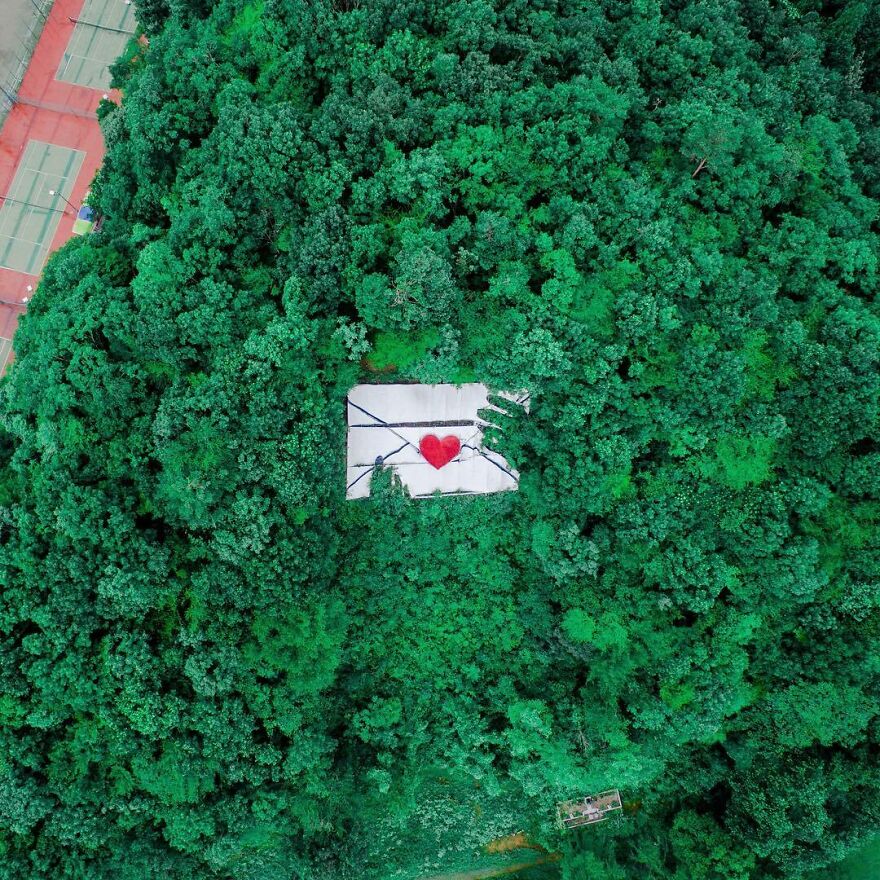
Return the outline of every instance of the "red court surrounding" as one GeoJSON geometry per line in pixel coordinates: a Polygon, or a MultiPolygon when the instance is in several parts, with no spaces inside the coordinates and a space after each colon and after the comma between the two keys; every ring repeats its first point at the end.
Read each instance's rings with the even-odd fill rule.
{"type": "MultiPolygon", "coordinates": [[[[29,141],[36,140],[84,152],[85,158],[70,192],[65,194],[74,207],[79,205],[103,160],[104,144],[95,113],[103,95],[100,91],[56,80],[56,74],[75,27],[74,21],[82,9],[84,0],[55,0],[19,91],[17,102],[10,112],[0,132],[0,197],[7,194],[29,141]]],[[[0,267],[0,338],[11,339],[28,299],[37,285],[38,277],[0,267]]],[[[62,218],[49,250],[54,251],[70,238],[75,217],[71,209],[62,218]]],[[[0,362],[0,373],[5,366],[0,362]]]]}

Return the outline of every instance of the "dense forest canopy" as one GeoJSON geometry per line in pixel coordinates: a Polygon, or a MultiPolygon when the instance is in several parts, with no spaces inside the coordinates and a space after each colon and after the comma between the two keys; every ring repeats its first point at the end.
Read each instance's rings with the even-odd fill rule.
{"type": "Polygon", "coordinates": [[[93,191],[105,228],[53,256],[16,338],[17,361],[0,387],[0,878],[408,880],[478,867],[487,841],[517,831],[559,857],[551,870],[566,880],[794,878],[841,859],[880,829],[878,606],[880,495],[878,262],[880,14],[874,0],[310,0],[138,0],[143,39],[113,69],[125,100],[100,108],[109,155],[93,191]],[[368,501],[345,502],[345,393],[358,382],[470,382],[532,391],[531,412],[512,412],[493,436],[522,475],[519,492],[469,498],[410,500],[382,469],[368,501]],[[621,819],[564,835],[553,825],[556,800],[617,787],[626,802],[621,819]]]}

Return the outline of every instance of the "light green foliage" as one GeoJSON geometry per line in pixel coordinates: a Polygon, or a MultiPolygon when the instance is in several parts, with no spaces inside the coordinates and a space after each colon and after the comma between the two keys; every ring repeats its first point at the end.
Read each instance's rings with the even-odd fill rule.
{"type": "Polygon", "coordinates": [[[775,725],[779,731],[779,740],[782,744],[806,748],[816,742],[826,746],[838,742],[845,745],[858,743],[863,737],[870,720],[878,713],[878,707],[858,688],[839,683],[820,682],[808,684],[795,684],[780,692],[770,703],[767,710],[772,713],[775,725]]]}
{"type": "Polygon", "coordinates": [[[106,220],[102,234],[72,242],[50,260],[15,340],[17,360],[0,386],[0,879],[413,880],[542,859],[541,852],[487,854],[487,841],[521,830],[554,856],[523,875],[541,880],[796,880],[838,862],[880,829],[877,537],[880,520],[880,315],[878,285],[880,11],[875,0],[682,2],[595,0],[137,0],[147,38],[113,68],[124,102],[100,107],[108,154],[93,197],[106,220]],[[529,414],[512,407],[487,434],[522,474],[518,493],[412,501],[388,467],[374,474],[370,500],[344,502],[345,395],[356,382],[474,382],[533,392],[529,414]],[[565,835],[553,825],[557,800],[619,786],[627,809],[600,825],[565,835]]]}
{"type": "Polygon", "coordinates": [[[379,332],[369,356],[370,364],[381,371],[390,368],[405,371],[422,358],[441,341],[438,331],[429,329],[416,334],[396,332],[379,332]]]}
{"type": "Polygon", "coordinates": [[[764,436],[741,436],[725,434],[719,438],[716,447],[716,467],[713,469],[720,481],[734,489],[740,490],[751,484],[756,485],[763,483],[770,477],[775,444],[772,438],[764,436]]]}

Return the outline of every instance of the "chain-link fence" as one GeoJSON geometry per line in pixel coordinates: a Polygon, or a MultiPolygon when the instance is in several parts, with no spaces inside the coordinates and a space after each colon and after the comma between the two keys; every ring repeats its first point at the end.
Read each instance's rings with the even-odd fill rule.
{"type": "Polygon", "coordinates": [[[18,93],[33,52],[48,18],[54,0],[20,0],[16,2],[2,1],[5,13],[4,20],[5,37],[2,56],[3,62],[0,68],[0,124],[17,100],[18,93]]]}

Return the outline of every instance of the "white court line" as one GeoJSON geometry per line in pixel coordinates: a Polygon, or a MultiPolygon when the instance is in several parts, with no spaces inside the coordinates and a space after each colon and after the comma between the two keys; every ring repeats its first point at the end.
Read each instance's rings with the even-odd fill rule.
{"type": "Polygon", "coordinates": [[[66,53],[65,54],[66,60],[62,69],[60,69],[55,78],[60,81],[70,82],[70,80],[66,78],[67,72],[70,66],[72,60],[72,56],[66,53]]]}
{"type": "MultiPolygon", "coordinates": [[[[56,76],[56,79],[77,85],[81,85],[84,71],[86,68],[83,62],[96,64],[100,63],[88,56],[71,55],[63,72],[56,76]],[[77,75],[76,81],[72,78],[68,79],[64,78],[72,64],[75,60],[81,62],[77,75]]],[[[100,72],[101,76],[110,66],[109,63],[100,66],[100,72]]],[[[97,88],[97,86],[90,85],[88,86],[81,86],[87,88],[97,88]]],[[[96,77],[89,77],[89,82],[94,82],[96,77]]]]}
{"type": "Polygon", "coordinates": [[[27,145],[7,195],[8,201],[0,205],[0,240],[7,243],[8,259],[3,261],[2,268],[27,274],[36,274],[32,267],[36,266],[36,273],[44,265],[62,219],[61,214],[68,214],[66,208],[57,208],[59,196],[48,197],[49,190],[54,189],[62,194],[67,191],[70,181],[77,179],[84,158],[83,151],[32,139],[27,145]],[[40,240],[36,241],[17,234],[31,223],[39,227],[40,240]],[[54,171],[44,169],[47,163],[62,164],[63,170],[54,171]],[[19,259],[17,244],[26,246],[28,252],[23,259],[19,259]],[[18,266],[8,266],[6,262],[19,262],[18,266]],[[48,204],[40,204],[42,199],[53,200],[48,204]],[[33,160],[39,162],[37,167],[30,165],[33,160]],[[50,226],[52,230],[50,235],[44,234],[50,226]],[[71,160],[76,167],[76,174],[71,167],[71,160]]]}
{"type": "Polygon", "coordinates": [[[0,235],[0,239],[1,238],[25,244],[29,244],[34,246],[40,249],[44,249],[44,245],[40,242],[32,240],[11,235],[0,235]]]}
{"type": "MultiPolygon", "coordinates": [[[[41,219],[45,219],[45,215],[50,214],[50,209],[37,209],[29,206],[24,209],[27,213],[22,215],[16,227],[21,227],[27,222],[37,216],[41,219]],[[45,213],[36,216],[38,210],[45,213]]],[[[5,232],[0,227],[0,238],[6,238],[24,243],[32,244],[38,247],[43,247],[40,242],[20,237],[14,234],[5,232]]]]}
{"type": "Polygon", "coordinates": [[[71,59],[77,59],[83,61],[94,61],[95,63],[99,63],[97,59],[93,59],[90,55],[79,55],[71,53],[67,56],[71,59]]]}
{"type": "MultiPolygon", "coordinates": [[[[66,185],[69,181],[69,177],[49,172],[26,167],[20,170],[10,190],[7,198],[32,213],[37,210],[48,213],[55,213],[59,210],[51,205],[42,205],[26,204],[25,199],[18,197],[28,191],[32,191],[35,185],[42,191],[41,183],[58,180],[58,185],[47,187],[46,191],[48,195],[48,189],[56,189],[57,193],[67,188],[66,185]],[[21,171],[34,175],[34,179],[25,184],[26,176],[21,175],[21,171]]],[[[15,210],[15,204],[13,204],[7,213],[7,217],[12,216],[15,210]]],[[[2,224],[0,224],[0,236],[5,234],[2,230],[2,224]]],[[[60,197],[56,196],[51,198],[56,201],[60,197]]],[[[63,214],[64,209],[60,209],[63,214]]]]}
{"type": "Polygon", "coordinates": [[[4,347],[4,343],[6,343],[6,353],[0,365],[0,372],[2,372],[8,364],[13,352],[12,340],[4,337],[0,337],[0,352],[4,347]]]}
{"type": "MultiPolygon", "coordinates": [[[[33,263],[34,259],[40,259],[44,262],[51,242],[49,244],[20,237],[0,231],[0,241],[8,241],[23,244],[30,246],[31,252],[27,261],[29,268],[33,263]]],[[[35,274],[27,270],[6,265],[3,262],[0,267],[11,271],[22,272],[25,274],[35,274]]],[[[35,211],[40,209],[27,208],[26,210],[30,212],[26,218],[22,218],[21,226],[26,220],[28,221],[35,215],[35,211]]]]}
{"type": "MultiPolygon", "coordinates": [[[[48,214],[52,213],[52,209],[35,208],[31,206],[24,206],[24,211],[14,224],[17,227],[22,226],[33,218],[37,210],[44,212],[48,214]]],[[[3,218],[3,222],[0,226],[0,238],[8,238],[38,245],[38,242],[32,242],[27,239],[19,239],[14,235],[5,231],[6,220],[13,217],[15,210],[14,208],[7,212],[7,216],[3,218]]],[[[0,212],[1,217],[3,212],[0,212]]]]}
{"type": "MultiPolygon", "coordinates": [[[[7,219],[13,218],[13,226],[21,225],[22,220],[25,220],[24,216],[20,216],[19,218],[14,218],[15,208],[13,207],[7,212],[4,218],[2,212],[0,212],[0,218],[2,218],[2,223],[0,223],[0,237],[5,238],[14,238],[14,236],[6,233],[5,228],[7,219]]],[[[29,221],[30,216],[26,217],[29,221]]]]}
{"type": "MultiPolygon", "coordinates": [[[[18,273],[28,275],[35,276],[39,276],[39,271],[32,271],[29,268],[25,269],[8,266],[0,262],[0,269],[4,269],[18,273]]],[[[40,251],[45,250],[41,248],[40,251]]]]}
{"type": "Polygon", "coordinates": [[[24,238],[20,238],[16,236],[10,235],[4,235],[0,237],[1,239],[17,242],[24,244],[29,244],[34,246],[38,248],[42,248],[43,246],[40,242],[31,240],[24,238]]]}
{"type": "MultiPolygon", "coordinates": [[[[30,275],[38,275],[40,272],[34,272],[29,269],[25,269],[9,266],[4,263],[0,263],[0,268],[19,273],[30,275]]],[[[40,257],[42,253],[45,260],[46,248],[38,246],[38,250],[35,256],[40,257]]],[[[30,266],[33,261],[28,261],[28,266],[30,266]]]]}
{"type": "MultiPolygon", "coordinates": [[[[26,200],[18,197],[24,194],[24,190],[32,190],[34,186],[41,187],[41,178],[55,178],[59,175],[53,175],[49,172],[39,170],[30,168],[24,168],[19,170],[7,197],[14,201],[23,202],[26,200]],[[34,179],[28,180],[27,174],[34,175],[34,179]],[[21,171],[27,172],[22,176],[21,171]]],[[[61,182],[66,184],[68,177],[62,177],[61,182]]]]}
{"type": "MultiPolygon", "coordinates": [[[[34,175],[36,179],[33,184],[40,184],[40,178],[47,178],[54,175],[49,172],[42,171],[38,171],[34,169],[24,169],[34,175]]],[[[66,181],[66,178],[62,178],[62,180],[66,181]]]]}

